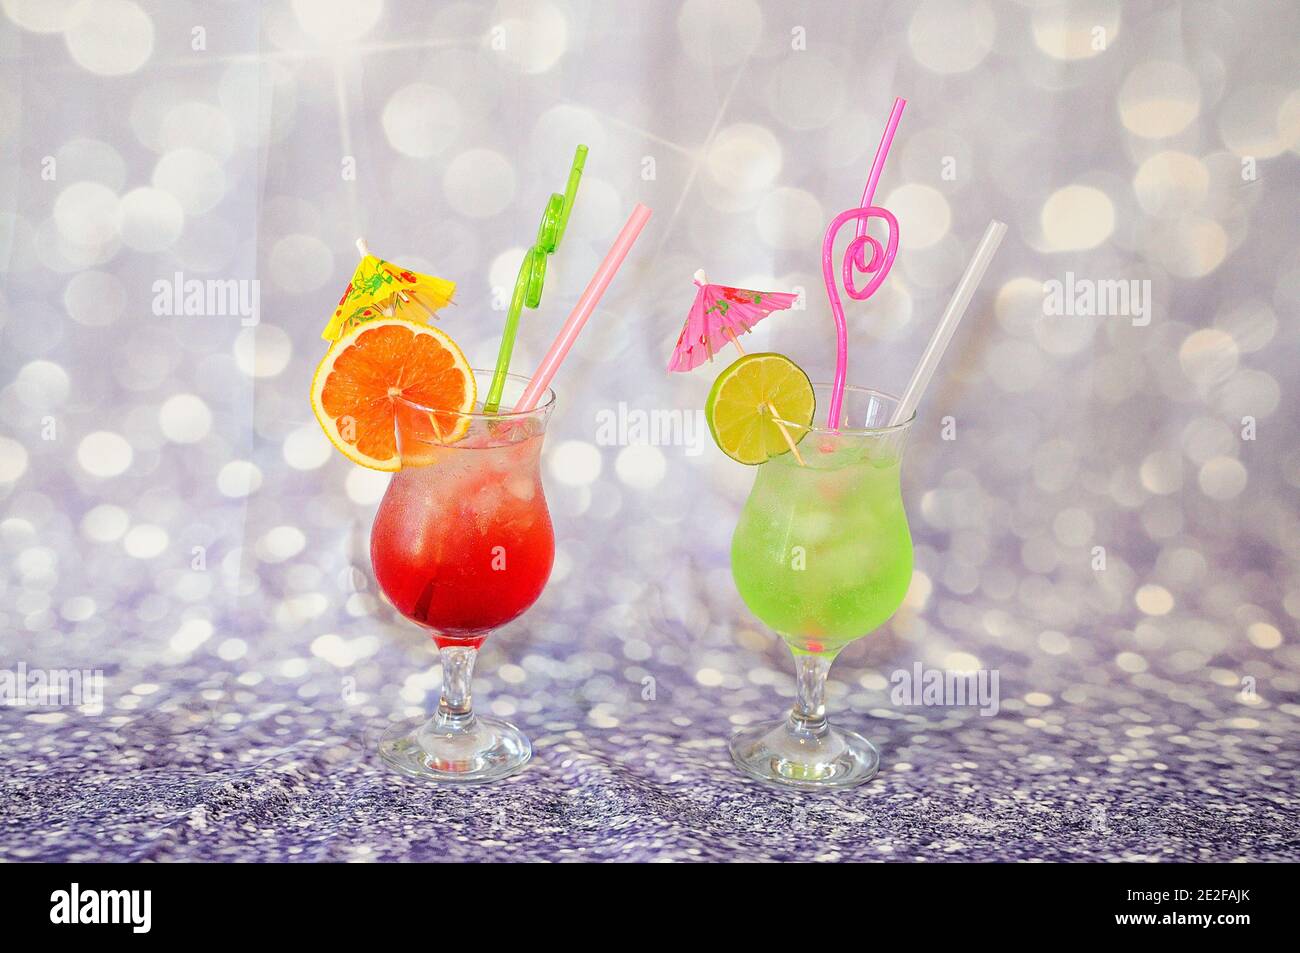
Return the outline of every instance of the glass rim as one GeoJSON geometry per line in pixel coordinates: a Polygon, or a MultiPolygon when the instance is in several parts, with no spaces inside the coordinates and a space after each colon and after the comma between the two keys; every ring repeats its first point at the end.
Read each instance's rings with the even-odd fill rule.
{"type": "MultiPolygon", "coordinates": [[[[798,430],[805,434],[810,433],[825,435],[873,436],[899,433],[909,428],[917,416],[914,410],[906,420],[896,424],[879,427],[853,427],[841,426],[834,429],[824,425],[806,424],[789,421],[774,415],[772,419],[778,423],[798,430]]],[[[861,394],[882,399],[897,406],[902,400],[899,396],[873,388],[857,385],[847,384],[844,389],[845,396],[850,393],[861,394]]],[[[825,381],[811,382],[813,388],[833,389],[833,382],[825,381]]],[[[814,412],[821,410],[820,404],[814,412]]]]}
{"type": "MultiPolygon", "coordinates": [[[[523,411],[505,410],[489,413],[477,410],[466,411],[428,406],[396,394],[394,399],[425,412],[487,420],[522,419],[549,411],[555,405],[556,397],[554,389],[548,386],[538,404],[532,409],[523,411]]],[[[526,387],[532,378],[522,375],[506,373],[506,380],[519,382],[526,387]]],[[[495,371],[491,369],[475,368],[471,367],[469,371],[477,377],[484,376],[491,378],[495,371]]]]}

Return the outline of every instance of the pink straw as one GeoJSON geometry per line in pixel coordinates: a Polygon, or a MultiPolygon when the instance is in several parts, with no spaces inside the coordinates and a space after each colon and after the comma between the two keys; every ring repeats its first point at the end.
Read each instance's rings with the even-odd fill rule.
{"type": "Polygon", "coordinates": [[[638,203],[617,237],[612,247],[596,271],[514,408],[514,412],[526,412],[534,409],[583,327],[652,214],[652,210],[642,204],[638,203]]]}
{"type": "Polygon", "coordinates": [[[897,253],[899,234],[897,219],[888,210],[871,204],[890,148],[906,102],[903,98],[896,98],[882,138],[875,155],[860,206],[841,213],[832,220],[825,234],[822,253],[824,281],[836,326],[837,348],[837,365],[828,413],[828,427],[833,430],[839,428],[847,370],[847,327],[842,303],[836,285],[833,262],[833,249],[836,232],[850,218],[857,218],[856,236],[846,250],[842,264],[842,272],[845,289],[853,300],[864,300],[872,295],[883,282],[891,269],[897,253]],[[886,246],[867,234],[868,221],[872,216],[884,219],[890,228],[886,246]],[[857,288],[854,279],[855,269],[873,276],[862,289],[857,288]],[[872,250],[870,259],[865,255],[868,248],[872,250]]]}
{"type": "MultiPolygon", "coordinates": [[[[866,208],[872,206],[877,185],[883,170],[883,167],[906,104],[905,98],[897,97],[893,105],[890,116],[873,161],[868,180],[859,207],[866,208]]],[[[860,238],[866,234],[867,226],[867,219],[862,217],[859,221],[855,235],[860,238]]],[[[859,269],[866,270],[865,264],[860,264],[859,269]]]]}

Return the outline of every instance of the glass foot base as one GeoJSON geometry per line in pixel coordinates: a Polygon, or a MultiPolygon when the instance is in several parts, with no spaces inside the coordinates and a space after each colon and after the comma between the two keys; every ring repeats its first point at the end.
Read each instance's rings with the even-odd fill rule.
{"type": "Polygon", "coordinates": [[[479,783],[499,780],[518,772],[531,759],[532,749],[528,738],[516,727],[503,720],[477,715],[453,725],[435,715],[433,719],[413,718],[390,726],[383,735],[379,747],[380,758],[391,768],[409,777],[442,782],[479,783]]]}
{"type": "Polygon", "coordinates": [[[762,725],[741,730],[730,739],[729,748],[734,763],[751,776],[760,780],[806,790],[822,790],[851,787],[868,781],[876,775],[879,767],[879,753],[873,744],[859,734],[835,728],[823,722],[816,731],[801,727],[791,717],[775,725],[762,725]]]}

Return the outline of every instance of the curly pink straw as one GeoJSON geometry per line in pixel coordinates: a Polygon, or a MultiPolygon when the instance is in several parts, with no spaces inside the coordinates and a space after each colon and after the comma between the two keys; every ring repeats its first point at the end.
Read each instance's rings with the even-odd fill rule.
{"type": "Polygon", "coordinates": [[[896,257],[898,244],[898,224],[895,216],[886,209],[872,205],[876,188],[906,102],[903,98],[896,98],[875,156],[859,207],[841,213],[832,220],[825,234],[822,253],[824,280],[837,331],[837,365],[828,416],[828,427],[833,430],[839,428],[847,369],[847,328],[843,308],[834,277],[833,248],[836,233],[845,222],[854,217],[858,220],[855,237],[846,250],[842,263],[842,274],[846,292],[855,300],[864,300],[876,291],[887,275],[896,257]],[[868,220],[872,217],[882,217],[890,228],[886,245],[867,234],[868,220]],[[855,286],[854,269],[872,275],[866,286],[860,290],[855,286]],[[865,256],[868,246],[871,250],[870,260],[865,256]]]}

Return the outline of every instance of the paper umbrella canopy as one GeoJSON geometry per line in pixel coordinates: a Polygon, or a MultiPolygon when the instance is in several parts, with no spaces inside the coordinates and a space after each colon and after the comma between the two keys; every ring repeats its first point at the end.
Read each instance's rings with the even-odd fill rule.
{"type": "Polygon", "coordinates": [[[695,282],[699,288],[682,332],[668,364],[668,371],[688,371],[711,359],[713,355],[727,345],[736,343],[738,335],[746,333],[759,321],[774,311],[788,309],[797,301],[797,295],[792,293],[762,292],[706,283],[701,272],[697,272],[695,282]]]}
{"type": "Polygon", "coordinates": [[[455,290],[454,282],[434,276],[425,275],[402,268],[365,252],[321,337],[328,341],[334,341],[358,324],[381,317],[404,317],[424,323],[440,309],[450,303],[455,290]]]}

